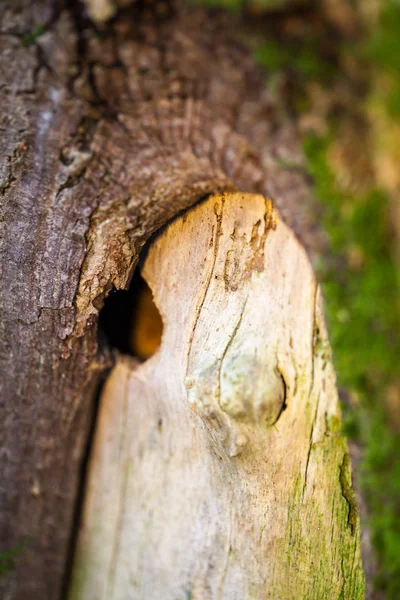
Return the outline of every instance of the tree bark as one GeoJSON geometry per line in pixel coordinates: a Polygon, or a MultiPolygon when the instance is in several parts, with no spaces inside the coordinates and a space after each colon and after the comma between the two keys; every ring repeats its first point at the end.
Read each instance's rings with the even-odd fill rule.
{"type": "Polygon", "coordinates": [[[364,599],[364,579],[361,564],[358,519],[346,445],[340,431],[341,421],[328,341],[322,314],[320,292],[305,252],[264,196],[238,193],[212,196],[171,223],[151,245],[142,272],[153,292],[165,325],[160,351],[140,366],[127,356],[120,357],[108,380],[102,396],[87,485],[85,505],[71,597],[75,600],[178,599],[334,599],[364,599]]]}
{"type": "Polygon", "coordinates": [[[77,1],[63,6],[45,0],[21,5],[4,2],[1,18],[1,89],[3,152],[1,158],[1,356],[1,542],[7,564],[0,585],[0,595],[6,599],[57,598],[61,596],[72,532],[80,479],[99,380],[113,362],[109,349],[97,337],[98,313],[109,290],[128,286],[141,248],[151,234],[176,214],[213,191],[239,189],[271,196],[283,216],[311,254],[324,243],[318,228],[318,210],[312,198],[294,125],[266,90],[264,79],[224,18],[210,18],[203,10],[178,4],[137,3],[101,29],[92,26],[77,1]]]}

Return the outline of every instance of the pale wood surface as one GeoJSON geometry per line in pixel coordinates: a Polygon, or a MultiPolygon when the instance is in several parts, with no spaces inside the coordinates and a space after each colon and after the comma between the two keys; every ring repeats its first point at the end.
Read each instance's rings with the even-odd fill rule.
{"type": "Polygon", "coordinates": [[[151,244],[142,272],[151,289],[164,321],[163,341],[158,352],[141,366],[128,357],[120,357],[104,389],[89,474],[71,598],[82,600],[279,599],[362,599],[363,581],[359,547],[359,527],[350,480],[346,445],[340,434],[340,417],[334,375],[322,312],[320,292],[304,250],[268,200],[262,196],[236,193],[211,197],[172,222],[151,244]]]}

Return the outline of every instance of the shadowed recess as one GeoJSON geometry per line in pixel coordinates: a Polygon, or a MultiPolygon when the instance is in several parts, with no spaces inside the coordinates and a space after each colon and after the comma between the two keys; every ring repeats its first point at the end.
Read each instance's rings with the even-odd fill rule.
{"type": "Polygon", "coordinates": [[[154,302],[151,290],[137,269],[128,290],[113,290],[106,300],[100,314],[99,323],[100,329],[105,336],[110,346],[125,354],[129,354],[143,361],[151,357],[157,350],[161,342],[163,327],[161,316],[154,302]]]}

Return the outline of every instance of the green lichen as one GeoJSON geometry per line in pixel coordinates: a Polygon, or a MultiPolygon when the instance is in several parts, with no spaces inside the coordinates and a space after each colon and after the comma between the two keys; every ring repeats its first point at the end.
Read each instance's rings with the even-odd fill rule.
{"type": "Polygon", "coordinates": [[[337,415],[333,415],[329,416],[327,421],[329,432],[334,435],[338,435],[342,433],[342,422],[341,418],[337,415]]]}
{"type": "MultiPolygon", "coordinates": [[[[289,574],[287,587],[282,588],[283,593],[277,593],[276,597],[294,597],[302,600],[320,598],[355,600],[362,600],[364,596],[364,577],[359,552],[359,521],[356,513],[354,523],[355,531],[353,535],[350,527],[345,527],[348,520],[348,503],[343,500],[343,491],[338,477],[347,452],[345,440],[339,429],[333,436],[331,432],[311,447],[309,460],[314,466],[314,481],[305,488],[304,472],[299,475],[290,494],[291,501],[288,505],[288,528],[285,538],[285,545],[282,550],[282,559],[285,574],[289,574]],[[321,506],[318,492],[321,488],[325,490],[332,506],[330,516],[325,513],[326,506],[321,506]],[[330,521],[331,535],[318,535],[317,532],[326,530],[328,518],[330,521]],[[308,581],[304,588],[295,579],[299,571],[304,575],[302,581],[308,581]],[[290,587],[290,581],[296,581],[296,589],[290,587]]],[[[344,470],[345,488],[351,487],[349,471],[344,470]]],[[[340,416],[331,421],[334,428],[340,426],[340,416]]]]}

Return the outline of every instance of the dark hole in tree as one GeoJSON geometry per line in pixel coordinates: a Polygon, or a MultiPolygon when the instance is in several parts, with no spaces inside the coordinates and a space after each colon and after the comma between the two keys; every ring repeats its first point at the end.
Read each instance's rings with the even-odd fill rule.
{"type": "Polygon", "coordinates": [[[136,270],[128,290],[114,290],[108,296],[100,313],[99,322],[100,334],[106,337],[108,343],[122,353],[132,355],[143,361],[147,359],[155,353],[161,342],[163,326],[160,314],[154,302],[151,290],[140,274],[139,269],[136,270]]]}

